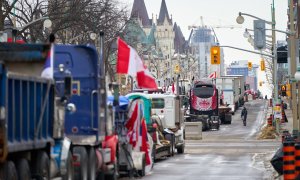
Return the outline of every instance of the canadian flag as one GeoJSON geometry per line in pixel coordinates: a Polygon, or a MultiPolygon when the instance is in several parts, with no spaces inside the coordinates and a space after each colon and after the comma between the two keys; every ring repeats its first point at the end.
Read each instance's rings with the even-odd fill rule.
{"type": "Polygon", "coordinates": [[[216,78],[217,77],[216,72],[216,71],[212,73],[207,77],[210,78],[216,78]]]}
{"type": "Polygon", "coordinates": [[[118,50],[117,69],[117,73],[123,74],[127,74],[133,77],[136,77],[138,86],[141,88],[154,89],[158,89],[157,85],[154,78],[150,73],[148,69],[145,67],[143,62],[136,51],[131,46],[127,45],[124,41],[119,38],[118,39],[118,50]]]}

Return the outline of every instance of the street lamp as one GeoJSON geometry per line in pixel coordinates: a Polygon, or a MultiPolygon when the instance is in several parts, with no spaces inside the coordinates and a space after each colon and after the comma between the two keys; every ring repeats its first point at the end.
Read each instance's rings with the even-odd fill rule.
{"type": "MultiPolygon", "coordinates": [[[[245,13],[239,12],[239,16],[236,18],[236,22],[239,24],[243,24],[244,23],[244,19],[243,15],[246,16],[248,16],[256,19],[265,21],[266,24],[272,25],[272,29],[268,29],[268,30],[272,30],[272,38],[273,52],[274,56],[273,59],[273,63],[274,67],[273,68],[274,92],[274,99],[277,103],[278,93],[277,76],[277,66],[276,47],[275,30],[276,32],[275,25],[275,20],[276,19],[272,18],[272,23],[271,21],[267,21],[260,18],[256,16],[245,13]]],[[[250,29],[246,29],[248,33],[248,31],[250,29]]],[[[276,31],[281,31],[279,30],[278,30],[276,31]]],[[[272,13],[274,13],[273,11],[272,13]]],[[[247,33],[246,34],[247,36],[247,33]]]]}
{"type": "Polygon", "coordinates": [[[49,18],[48,16],[44,16],[46,17],[42,17],[38,19],[36,19],[28,23],[21,27],[13,27],[12,29],[13,41],[15,42],[17,35],[20,31],[24,31],[32,25],[38,23],[36,22],[44,21],[43,26],[45,28],[51,28],[52,24],[52,22],[49,18]]]}
{"type": "Polygon", "coordinates": [[[275,23],[274,21],[274,23],[270,21],[265,21],[265,20],[253,15],[245,13],[239,12],[239,16],[236,18],[236,22],[239,24],[243,24],[244,23],[244,19],[243,15],[246,16],[248,16],[254,18],[258,20],[262,20],[266,22],[266,23],[270,25],[274,25],[275,23]]]}

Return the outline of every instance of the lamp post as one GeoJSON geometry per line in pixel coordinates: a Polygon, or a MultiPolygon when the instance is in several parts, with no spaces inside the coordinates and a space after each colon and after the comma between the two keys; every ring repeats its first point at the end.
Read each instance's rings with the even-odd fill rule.
{"type": "MultiPolygon", "coordinates": [[[[298,135],[300,123],[298,121],[298,113],[300,112],[297,112],[296,86],[296,82],[292,81],[291,86],[292,109],[293,115],[293,134],[296,135],[294,134],[298,135]]],[[[291,78],[294,78],[294,74],[296,73],[296,45],[295,36],[291,36],[289,37],[290,43],[290,47],[289,45],[290,51],[290,66],[291,78]]],[[[293,1],[291,0],[289,2],[289,10],[290,26],[290,30],[292,33],[295,32],[294,23],[294,18],[293,1]]],[[[299,99],[299,94],[298,97],[299,99]]]]}
{"type": "MultiPolygon", "coordinates": [[[[273,54],[274,56],[272,57],[273,65],[273,74],[274,91],[274,95],[273,97],[276,105],[278,98],[278,90],[277,73],[277,60],[276,43],[276,38],[275,31],[280,31],[275,29],[275,13],[274,4],[273,2],[272,13],[272,21],[267,21],[255,16],[245,13],[239,12],[239,16],[236,18],[236,22],[239,24],[240,24],[244,23],[244,19],[243,15],[246,16],[248,16],[256,19],[265,21],[266,24],[272,25],[272,29],[264,29],[267,30],[272,30],[272,38],[273,54]]],[[[247,33],[249,29],[246,29],[247,33]]],[[[282,32],[287,33],[283,31],[282,31],[282,32]]]]}
{"type": "Polygon", "coordinates": [[[12,29],[12,33],[13,41],[15,42],[17,35],[20,31],[23,31],[30,27],[32,25],[38,23],[36,22],[44,21],[43,26],[45,28],[51,28],[52,24],[52,22],[49,18],[48,16],[44,16],[46,17],[42,17],[38,19],[36,19],[24,25],[25,26],[17,27],[10,28],[8,29],[12,29]]]}

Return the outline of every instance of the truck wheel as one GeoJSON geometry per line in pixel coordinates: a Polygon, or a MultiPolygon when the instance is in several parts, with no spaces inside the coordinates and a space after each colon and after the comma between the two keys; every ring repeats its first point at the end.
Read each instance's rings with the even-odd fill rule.
{"type": "Polygon", "coordinates": [[[117,164],[118,160],[116,158],[116,163],[115,161],[114,166],[112,172],[110,172],[106,174],[105,173],[105,178],[103,179],[108,180],[117,180],[118,178],[118,162],[117,164]]]}
{"type": "Polygon", "coordinates": [[[29,164],[27,160],[23,158],[21,159],[17,162],[17,170],[19,179],[26,180],[31,180],[31,174],[29,164]]]}
{"type": "Polygon", "coordinates": [[[146,165],[145,155],[144,157],[143,155],[142,164],[142,169],[140,170],[138,170],[138,176],[140,177],[144,177],[146,173],[145,171],[146,165]]]}
{"type": "Polygon", "coordinates": [[[169,142],[170,140],[170,156],[174,156],[175,150],[175,136],[172,134],[166,134],[165,136],[165,140],[166,138],[169,142]]]}
{"type": "Polygon", "coordinates": [[[50,161],[48,156],[45,151],[41,151],[39,152],[38,152],[34,162],[33,171],[33,175],[37,177],[36,179],[40,180],[46,179],[50,179],[50,161]]]}
{"type": "Polygon", "coordinates": [[[71,152],[68,153],[67,164],[67,173],[61,178],[64,180],[73,180],[74,178],[74,168],[73,161],[73,157],[71,153],[71,152]]]}
{"type": "Polygon", "coordinates": [[[94,147],[90,147],[92,148],[89,148],[88,159],[89,157],[88,170],[88,177],[89,175],[88,179],[91,180],[95,180],[97,176],[98,161],[94,147]]]}
{"type": "Polygon", "coordinates": [[[183,154],[184,152],[184,150],[185,146],[183,145],[179,146],[177,149],[177,153],[179,154],[183,154]]]}
{"type": "Polygon", "coordinates": [[[77,180],[87,180],[88,178],[88,163],[87,158],[88,160],[88,155],[85,147],[81,146],[75,146],[73,149],[73,155],[77,157],[77,162],[75,162],[74,169],[74,179],[77,180]],[[78,162],[79,160],[79,164],[78,162]]]}
{"type": "Polygon", "coordinates": [[[6,180],[10,179],[8,180],[18,180],[17,171],[14,163],[12,162],[14,161],[10,161],[6,162],[1,168],[0,166],[0,179],[6,180]]]}

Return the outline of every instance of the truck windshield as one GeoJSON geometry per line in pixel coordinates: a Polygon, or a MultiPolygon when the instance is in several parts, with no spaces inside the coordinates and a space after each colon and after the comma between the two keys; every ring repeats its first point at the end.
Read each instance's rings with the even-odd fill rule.
{"type": "Polygon", "coordinates": [[[152,101],[152,108],[155,109],[160,109],[164,108],[165,104],[164,99],[162,98],[153,98],[152,101]]]}
{"type": "Polygon", "coordinates": [[[194,88],[193,92],[194,94],[195,95],[200,98],[208,98],[212,97],[214,92],[214,88],[210,85],[196,85],[194,88]]]}

